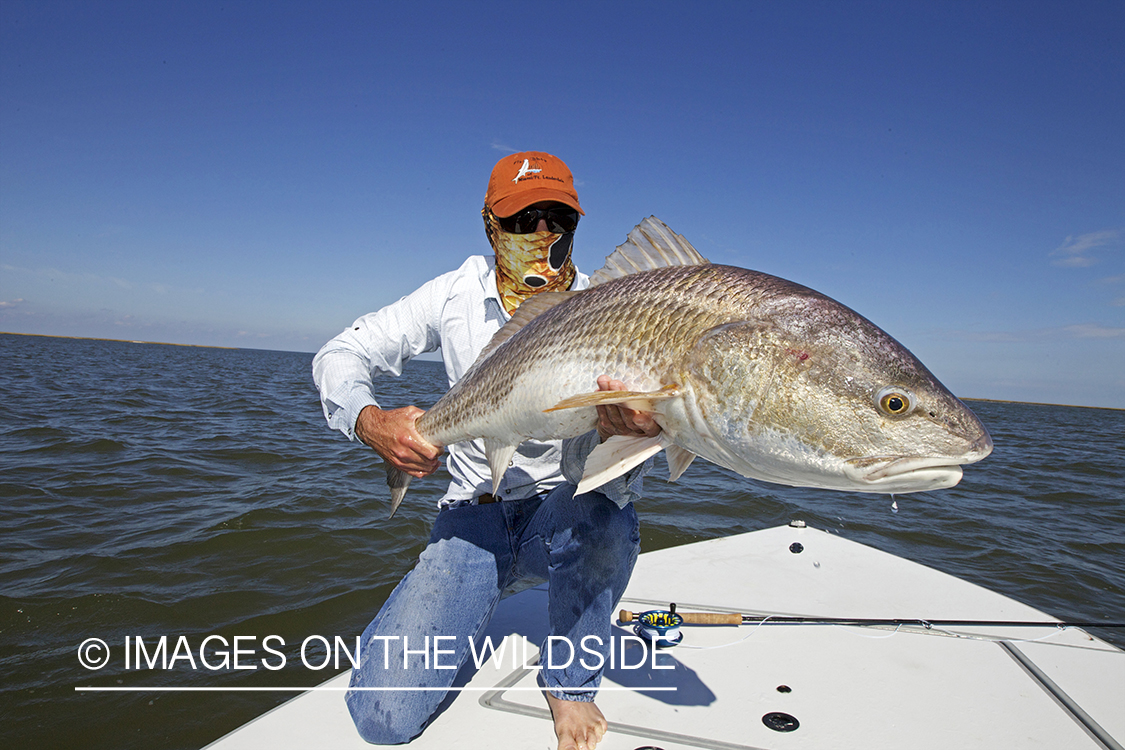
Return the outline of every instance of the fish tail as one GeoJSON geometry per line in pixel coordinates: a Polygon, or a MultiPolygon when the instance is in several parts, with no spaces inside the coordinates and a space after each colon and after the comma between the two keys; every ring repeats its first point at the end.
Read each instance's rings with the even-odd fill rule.
{"type": "Polygon", "coordinates": [[[394,467],[388,462],[386,467],[387,475],[387,484],[391,492],[391,510],[388,518],[393,518],[406,493],[411,480],[410,475],[394,467]]]}

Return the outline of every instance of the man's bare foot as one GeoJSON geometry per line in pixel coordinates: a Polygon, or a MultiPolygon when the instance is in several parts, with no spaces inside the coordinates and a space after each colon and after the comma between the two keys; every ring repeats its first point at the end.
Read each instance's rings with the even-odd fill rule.
{"type": "Polygon", "coordinates": [[[553,717],[555,733],[558,739],[558,750],[593,750],[607,731],[608,725],[602,713],[593,702],[570,701],[559,699],[549,692],[544,692],[553,717]]]}

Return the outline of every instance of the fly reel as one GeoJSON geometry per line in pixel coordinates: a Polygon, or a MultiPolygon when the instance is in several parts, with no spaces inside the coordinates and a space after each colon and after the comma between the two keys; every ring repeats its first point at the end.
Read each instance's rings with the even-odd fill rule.
{"type": "Polygon", "coordinates": [[[684,622],[682,617],[675,613],[675,605],[671,604],[669,610],[652,610],[639,614],[637,623],[634,627],[634,633],[651,644],[656,648],[660,649],[673,647],[682,641],[683,637],[680,627],[684,622]]]}

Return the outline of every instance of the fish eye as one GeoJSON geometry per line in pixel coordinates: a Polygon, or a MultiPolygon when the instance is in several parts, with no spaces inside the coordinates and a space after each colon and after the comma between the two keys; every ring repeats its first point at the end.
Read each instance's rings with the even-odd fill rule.
{"type": "Polygon", "coordinates": [[[877,395],[876,401],[880,409],[885,413],[892,416],[900,416],[910,412],[914,405],[914,398],[904,389],[893,387],[883,388],[877,395]]]}

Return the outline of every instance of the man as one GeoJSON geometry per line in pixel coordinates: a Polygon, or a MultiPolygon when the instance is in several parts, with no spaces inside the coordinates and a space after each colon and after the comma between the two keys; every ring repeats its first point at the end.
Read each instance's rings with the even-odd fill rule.
{"type": "MultiPolygon", "coordinates": [[[[590,450],[610,435],[655,435],[659,430],[650,415],[611,405],[599,408],[598,431],[565,441],[523,443],[498,488],[493,488],[481,441],[449,446],[447,464],[452,480],[444,497],[427,548],[364,632],[361,663],[352,675],[352,688],[439,688],[435,690],[350,690],[346,699],[359,733],[371,743],[405,743],[425,729],[470,653],[470,641],[483,633],[505,588],[520,580],[548,580],[550,633],[576,645],[591,634],[608,650],[612,612],[628,581],[638,551],[639,528],[632,500],[638,496],[643,467],[590,494],[572,496],[590,450]],[[442,668],[424,661],[425,638],[442,636],[442,668]]],[[[372,378],[381,373],[399,374],[409,357],[440,348],[450,386],[459,380],[522,301],[539,292],[586,288],[589,279],[575,268],[570,253],[581,209],[569,169],[556,156],[529,151],[500,159],[491,175],[482,213],[494,257],[470,256],[458,270],[440,276],[398,302],[365,316],[322,348],[312,366],[329,425],[371,446],[385,461],[418,478],[438,469],[440,449],[427,443],[415,430],[419,407],[381,410],[373,397],[372,378]]],[[[541,670],[540,677],[553,717],[560,750],[593,748],[607,729],[605,719],[592,701],[602,670],[588,670],[576,659],[565,668],[541,670]]],[[[591,372],[591,389],[624,389],[622,382],[591,372]]],[[[553,663],[568,662],[563,649],[553,663]]]]}

